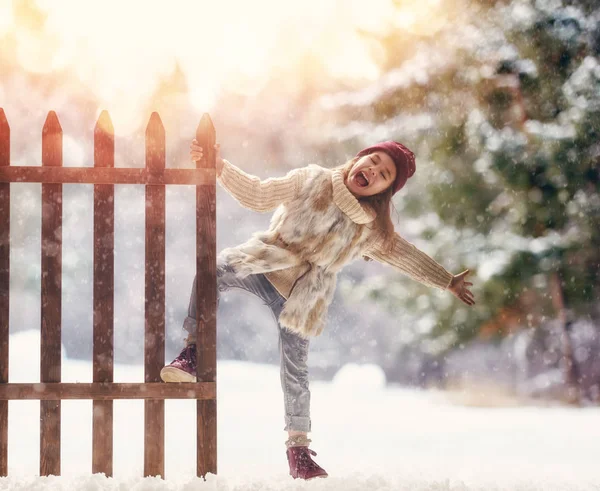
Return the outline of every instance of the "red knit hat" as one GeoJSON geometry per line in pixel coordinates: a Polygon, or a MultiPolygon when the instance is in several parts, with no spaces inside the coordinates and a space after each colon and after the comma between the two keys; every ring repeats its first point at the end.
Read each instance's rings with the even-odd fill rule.
{"type": "Polygon", "coordinates": [[[379,151],[383,151],[391,157],[396,167],[396,177],[393,186],[394,194],[404,186],[408,178],[412,176],[416,169],[414,153],[405,146],[398,142],[392,141],[385,141],[366,148],[360,151],[356,156],[361,157],[379,151]]]}

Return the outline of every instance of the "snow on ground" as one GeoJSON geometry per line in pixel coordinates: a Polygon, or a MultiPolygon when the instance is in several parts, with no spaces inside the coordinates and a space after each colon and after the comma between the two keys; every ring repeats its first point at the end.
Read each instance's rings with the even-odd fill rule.
{"type": "MultiPolygon", "coordinates": [[[[313,447],[318,453],[316,460],[330,473],[329,479],[307,482],[293,481],[287,474],[283,431],[282,400],[278,367],[227,361],[218,363],[218,476],[208,476],[207,482],[195,477],[195,401],[166,401],[166,480],[141,478],[143,466],[143,401],[115,401],[114,479],[91,474],[91,401],[63,401],[62,406],[62,477],[37,477],[39,448],[39,403],[35,401],[11,401],[9,405],[9,478],[0,478],[0,490],[181,490],[256,491],[279,490],[411,491],[534,490],[600,490],[600,408],[530,407],[476,408],[453,405],[441,392],[383,388],[381,372],[375,367],[346,366],[331,383],[312,382],[313,447]]],[[[10,382],[39,382],[39,333],[31,331],[10,336],[10,382]]],[[[91,363],[63,358],[63,381],[91,381],[91,363]]],[[[142,366],[116,365],[115,382],[142,381],[142,366]]]]}

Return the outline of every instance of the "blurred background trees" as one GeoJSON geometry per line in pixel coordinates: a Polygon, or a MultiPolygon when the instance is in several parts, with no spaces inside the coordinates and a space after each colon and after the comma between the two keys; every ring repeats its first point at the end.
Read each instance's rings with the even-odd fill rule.
{"type": "MultiPolygon", "coordinates": [[[[571,329],[577,319],[598,325],[600,317],[600,120],[600,10],[591,2],[472,2],[468,14],[457,15],[433,34],[418,40],[416,49],[407,50],[400,32],[376,38],[385,51],[386,75],[371,87],[331,97],[337,117],[347,120],[343,145],[354,148],[382,136],[403,141],[416,148],[419,178],[409,181],[405,196],[396,198],[402,215],[398,228],[430,248],[434,256],[457,272],[467,267],[476,273],[476,308],[470,308],[456,303],[424,302],[421,309],[413,294],[399,301],[420,320],[433,309],[436,317],[422,335],[421,348],[438,340],[429,352],[435,366],[444,364],[444,357],[475,337],[501,341],[518,330],[544,328],[552,319],[559,322],[554,349],[571,400],[583,381],[574,350],[571,329]]],[[[397,303],[397,295],[388,283],[368,290],[369,297],[397,303]]],[[[406,346],[397,348],[397,359],[406,356],[406,346]]],[[[581,362],[585,362],[587,350],[578,353],[581,362]]]]}

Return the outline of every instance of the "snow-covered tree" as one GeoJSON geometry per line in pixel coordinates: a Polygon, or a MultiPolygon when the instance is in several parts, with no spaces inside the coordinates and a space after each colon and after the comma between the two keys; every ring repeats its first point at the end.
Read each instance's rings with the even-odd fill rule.
{"type": "Polygon", "coordinates": [[[457,346],[478,334],[504,335],[514,328],[538,325],[549,317],[563,316],[567,326],[572,315],[598,317],[597,303],[600,293],[600,9],[592,2],[574,2],[519,0],[511,2],[471,2],[467,13],[461,14],[434,33],[412,39],[412,53],[402,44],[399,58],[394,58],[395,47],[403,39],[398,34],[378,37],[386,53],[386,73],[372,87],[329,95],[321,101],[347,123],[341,128],[330,128],[329,141],[340,141],[340,152],[382,139],[396,139],[414,147],[417,154],[417,174],[394,200],[401,212],[398,229],[455,272],[467,266],[476,272],[477,307],[470,309],[450,301],[415,302],[426,290],[412,284],[406,297],[400,297],[388,287],[368,288],[371,294],[403,307],[418,319],[433,311],[436,319],[426,328],[417,329],[417,339],[437,340],[435,353],[457,346]]]}

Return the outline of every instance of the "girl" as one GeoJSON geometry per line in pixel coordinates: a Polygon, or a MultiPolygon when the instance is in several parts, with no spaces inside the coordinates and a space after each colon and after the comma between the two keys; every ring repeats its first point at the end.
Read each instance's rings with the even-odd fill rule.
{"type": "MultiPolygon", "coordinates": [[[[244,207],[260,212],[274,211],[268,231],[255,233],[248,241],[238,246],[222,250],[217,259],[217,306],[221,292],[234,288],[242,288],[258,296],[271,309],[278,324],[281,380],[284,395],[286,443],[290,475],[295,478],[327,477],[327,473],[311,457],[317,454],[308,447],[311,440],[306,437],[311,428],[307,359],[310,337],[319,335],[324,327],[324,318],[334,293],[337,273],[346,264],[362,255],[367,260],[373,259],[392,266],[418,281],[450,292],[469,306],[476,303],[465,278],[469,270],[454,276],[432,259],[396,233],[390,215],[390,205],[393,194],[400,190],[415,171],[414,154],[401,143],[386,141],[364,149],[343,165],[330,169],[313,164],[290,171],[285,177],[262,180],[246,173],[220,156],[219,145],[215,145],[217,179],[221,186],[244,207]]],[[[165,382],[196,381],[196,283],[194,279],[187,317],[182,325],[188,333],[186,346],[173,362],[162,369],[161,376],[165,382]]],[[[202,158],[203,150],[194,139],[189,153],[194,161],[202,158]]]]}

